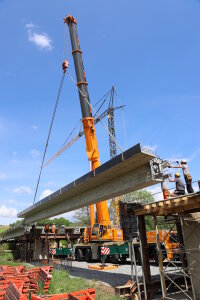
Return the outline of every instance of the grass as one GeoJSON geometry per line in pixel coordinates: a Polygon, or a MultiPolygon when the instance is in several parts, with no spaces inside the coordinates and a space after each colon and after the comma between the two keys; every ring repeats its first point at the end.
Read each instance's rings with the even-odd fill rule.
{"type": "Polygon", "coordinates": [[[100,285],[98,284],[94,281],[90,281],[83,278],[76,278],[70,277],[69,273],[68,272],[63,270],[57,271],[58,270],[53,270],[52,275],[53,275],[51,281],[49,290],[48,294],[55,294],[71,292],[91,288],[95,288],[96,290],[96,300],[116,300],[121,298],[115,296],[114,294],[114,290],[113,289],[102,284],[100,285]]]}
{"type": "Polygon", "coordinates": [[[13,266],[24,265],[24,263],[16,262],[13,261],[13,257],[11,253],[0,253],[0,265],[6,265],[13,266]]]}
{"type": "MultiPolygon", "coordinates": [[[[53,275],[51,281],[49,289],[48,294],[54,294],[65,293],[82,290],[90,288],[95,288],[96,292],[96,300],[120,300],[121,298],[115,296],[114,293],[114,289],[108,286],[102,284],[98,284],[97,282],[89,280],[87,280],[83,278],[71,277],[67,271],[62,270],[56,271],[58,270],[53,270],[52,275],[53,275]]],[[[24,265],[25,263],[16,262],[12,261],[12,257],[13,258],[11,253],[0,253],[0,265],[6,265],[13,266],[24,265]]],[[[41,286],[40,285],[39,294],[44,294],[44,293],[41,286]]],[[[31,265],[27,265],[28,268],[31,265]]]]}
{"type": "Polygon", "coordinates": [[[9,226],[0,225],[0,234],[5,231],[9,229],[9,226]]]}

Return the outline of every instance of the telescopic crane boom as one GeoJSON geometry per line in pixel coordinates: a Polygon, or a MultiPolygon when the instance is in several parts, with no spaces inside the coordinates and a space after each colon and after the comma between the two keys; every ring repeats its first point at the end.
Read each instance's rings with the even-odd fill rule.
{"type": "MultiPolygon", "coordinates": [[[[64,19],[69,28],[71,42],[72,48],[72,53],[74,61],[76,75],[77,81],[77,85],[79,89],[79,94],[82,116],[82,121],[83,125],[86,144],[86,150],[88,157],[89,161],[91,161],[93,170],[97,168],[100,164],[99,153],[94,123],[94,119],[92,115],[88,90],[88,84],[86,80],[85,74],[82,57],[82,53],[79,42],[77,30],[77,22],[73,16],[68,16],[64,19]]],[[[104,225],[108,225],[111,223],[110,220],[108,208],[106,200],[96,204],[97,216],[98,222],[104,225]]],[[[95,222],[94,205],[90,205],[90,224],[92,229],[95,222]]]]}

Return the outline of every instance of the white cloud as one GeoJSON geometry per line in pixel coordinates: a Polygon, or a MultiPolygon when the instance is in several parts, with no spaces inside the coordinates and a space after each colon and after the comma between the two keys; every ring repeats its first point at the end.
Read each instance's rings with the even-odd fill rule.
{"type": "Polygon", "coordinates": [[[17,210],[15,208],[11,208],[4,206],[6,205],[1,205],[0,208],[0,217],[6,217],[15,218],[17,215],[17,210]]]}
{"type": "Polygon", "coordinates": [[[7,179],[7,175],[4,173],[0,173],[0,180],[4,180],[7,179]]]}
{"type": "Polygon", "coordinates": [[[37,149],[32,149],[30,152],[30,154],[32,158],[36,158],[40,156],[40,151],[36,150],[37,149]]]}
{"type": "Polygon", "coordinates": [[[46,197],[48,197],[51,193],[52,195],[53,191],[49,189],[47,189],[43,191],[40,197],[40,201],[41,200],[46,197]]]}
{"type": "Polygon", "coordinates": [[[38,126],[36,125],[32,125],[31,128],[36,131],[38,128],[38,126]]]}
{"type": "Polygon", "coordinates": [[[24,26],[28,29],[31,29],[35,27],[36,27],[35,24],[34,25],[31,21],[30,23],[28,23],[24,26]]]}
{"type": "Polygon", "coordinates": [[[48,37],[46,33],[40,34],[34,33],[30,33],[29,36],[29,41],[32,42],[38,46],[39,48],[44,49],[51,50],[52,48],[52,40],[48,37]]]}
{"type": "Polygon", "coordinates": [[[52,45],[52,41],[50,37],[45,33],[39,33],[35,32],[35,24],[31,23],[27,23],[25,27],[26,27],[28,34],[28,40],[33,43],[39,48],[45,50],[51,50],[53,49],[52,45]]]}
{"type": "Polygon", "coordinates": [[[13,193],[20,194],[32,194],[33,193],[30,187],[26,186],[22,186],[18,187],[14,189],[13,188],[13,193]]]}

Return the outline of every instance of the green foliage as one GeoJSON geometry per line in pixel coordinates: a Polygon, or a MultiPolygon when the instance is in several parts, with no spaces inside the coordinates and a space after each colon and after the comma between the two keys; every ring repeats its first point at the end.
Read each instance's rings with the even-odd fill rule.
{"type": "MultiPolygon", "coordinates": [[[[171,229],[172,225],[164,222],[164,217],[162,216],[158,216],[157,218],[159,226],[159,229],[162,230],[167,230],[171,229]]],[[[151,216],[146,216],[145,219],[146,226],[146,230],[149,231],[154,230],[154,224],[153,217],[151,216]]],[[[173,229],[176,230],[176,227],[173,229]]]]}
{"type": "MultiPolygon", "coordinates": [[[[145,190],[142,190],[127,194],[122,197],[122,201],[125,202],[138,202],[142,204],[150,203],[155,201],[153,195],[149,192],[145,190]]],[[[146,226],[146,230],[149,231],[154,230],[154,224],[153,217],[151,216],[146,216],[145,219],[146,226]]],[[[164,217],[158,217],[158,221],[160,225],[159,226],[160,229],[166,230],[171,228],[170,224],[165,224],[164,219],[164,217]]]]}
{"type": "Polygon", "coordinates": [[[149,231],[154,230],[154,224],[153,217],[149,216],[146,216],[145,218],[146,230],[149,231]]]}
{"type": "Polygon", "coordinates": [[[24,226],[25,225],[24,220],[23,218],[22,220],[18,220],[15,222],[9,225],[10,228],[12,229],[17,227],[24,226]]]}
{"type": "Polygon", "coordinates": [[[0,255],[0,265],[7,265],[14,266],[19,265],[19,262],[16,262],[16,263],[11,260],[13,260],[13,256],[12,253],[7,253],[1,252],[0,255]]]}
{"type": "Polygon", "coordinates": [[[89,207],[85,207],[80,209],[79,208],[76,212],[75,210],[74,219],[75,217],[76,221],[75,225],[80,226],[89,226],[90,224],[90,212],[89,207]]]}
{"type": "Polygon", "coordinates": [[[68,226],[72,226],[73,224],[73,223],[63,217],[59,217],[61,218],[48,219],[44,219],[37,222],[38,227],[39,226],[44,226],[47,222],[51,227],[54,223],[57,226],[62,226],[60,225],[68,226]]]}
{"type": "Polygon", "coordinates": [[[139,190],[141,191],[137,191],[124,195],[123,194],[122,201],[123,202],[138,202],[142,204],[144,204],[156,201],[154,199],[154,198],[151,193],[145,190],[139,190]]]}

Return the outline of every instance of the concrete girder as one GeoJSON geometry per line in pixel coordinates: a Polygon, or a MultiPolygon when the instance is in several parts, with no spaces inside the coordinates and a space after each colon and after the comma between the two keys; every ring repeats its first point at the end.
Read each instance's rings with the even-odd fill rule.
{"type": "Polygon", "coordinates": [[[96,203],[105,199],[109,199],[118,196],[150,186],[161,181],[161,179],[155,178],[150,165],[150,161],[156,157],[152,154],[146,153],[141,150],[140,144],[138,144],[104,164],[95,170],[86,174],[82,177],[54,193],[17,215],[24,218],[27,225],[42,219],[51,217],[68,212],[96,203]]]}
{"type": "Polygon", "coordinates": [[[4,232],[0,235],[0,242],[3,242],[8,241],[13,239],[18,238],[24,235],[25,233],[25,227],[23,226],[21,227],[19,227],[8,230],[4,232]]]}

